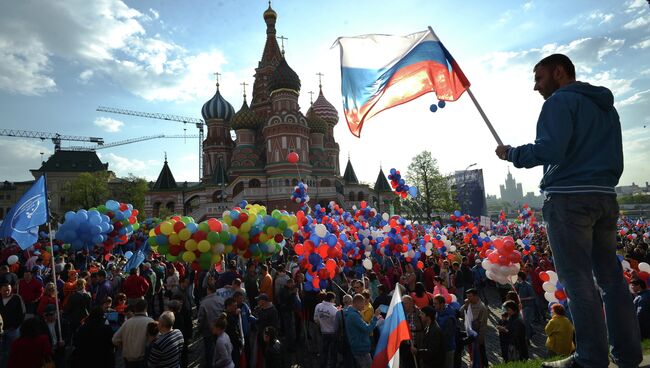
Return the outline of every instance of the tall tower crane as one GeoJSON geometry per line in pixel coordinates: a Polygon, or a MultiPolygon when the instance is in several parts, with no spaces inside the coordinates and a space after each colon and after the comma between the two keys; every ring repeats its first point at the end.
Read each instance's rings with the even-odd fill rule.
{"type": "Polygon", "coordinates": [[[193,124],[199,129],[199,180],[201,180],[203,168],[203,151],[204,131],[204,127],[206,124],[202,119],[162,113],[152,113],[136,111],[131,110],[99,106],[95,111],[134,116],[162,120],[180,122],[184,124],[193,124]]]}
{"type": "Polygon", "coordinates": [[[55,147],[55,151],[61,150],[61,140],[72,141],[91,142],[101,146],[104,144],[103,138],[93,137],[63,135],[57,133],[52,133],[36,131],[5,129],[0,129],[0,136],[5,136],[23,138],[35,138],[43,140],[50,139],[53,143],[55,147]]]}
{"type": "Polygon", "coordinates": [[[134,138],[129,139],[120,141],[112,142],[101,145],[91,146],[76,146],[64,147],[63,149],[67,150],[80,151],[93,151],[124,145],[160,138],[173,138],[171,139],[180,138],[199,138],[199,135],[168,135],[160,134],[158,135],[146,136],[134,138]]]}

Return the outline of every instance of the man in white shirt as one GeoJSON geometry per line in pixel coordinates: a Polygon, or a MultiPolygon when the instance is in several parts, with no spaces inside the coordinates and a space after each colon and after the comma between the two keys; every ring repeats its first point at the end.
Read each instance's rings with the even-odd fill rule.
{"type": "Polygon", "coordinates": [[[140,299],[135,304],[135,315],[124,322],[114,335],[112,339],[114,345],[122,347],[122,355],[124,359],[124,366],[127,368],[142,368],[146,366],[145,357],[145,352],[147,340],[147,325],[154,320],[146,315],[147,303],[145,299],[140,299]]]}
{"type": "Polygon", "coordinates": [[[336,296],[333,292],[328,292],[325,296],[324,300],[315,307],[314,320],[320,328],[322,337],[321,360],[320,368],[332,368],[336,366],[337,360],[337,328],[338,330],[337,314],[338,310],[334,303],[336,296]]]}

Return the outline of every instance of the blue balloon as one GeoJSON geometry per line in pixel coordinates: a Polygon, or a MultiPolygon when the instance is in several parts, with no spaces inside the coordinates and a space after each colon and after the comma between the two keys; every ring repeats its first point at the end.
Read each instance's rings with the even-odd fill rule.
{"type": "Polygon", "coordinates": [[[117,211],[119,208],[119,202],[118,202],[114,200],[108,200],[105,205],[107,209],[111,210],[112,211],[117,211]]]}
{"type": "Polygon", "coordinates": [[[461,212],[459,210],[455,210],[454,213],[454,214],[456,217],[460,217],[461,216],[461,212]]]}
{"type": "Polygon", "coordinates": [[[438,107],[440,108],[444,108],[446,106],[446,102],[442,100],[438,101],[438,107]]]}
{"type": "Polygon", "coordinates": [[[438,110],[438,106],[435,104],[431,104],[430,107],[430,111],[434,113],[438,110]]]}
{"type": "Polygon", "coordinates": [[[413,186],[409,187],[408,191],[411,196],[411,197],[416,198],[418,194],[418,190],[417,187],[413,186]]]}
{"type": "Polygon", "coordinates": [[[70,211],[66,212],[64,217],[65,219],[65,221],[69,221],[73,219],[75,217],[76,213],[73,211],[70,211]]]}

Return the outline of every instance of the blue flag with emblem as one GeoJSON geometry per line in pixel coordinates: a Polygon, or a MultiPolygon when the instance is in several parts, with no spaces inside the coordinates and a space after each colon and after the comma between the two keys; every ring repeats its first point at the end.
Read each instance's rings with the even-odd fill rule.
{"type": "Polygon", "coordinates": [[[124,271],[129,272],[132,268],[136,268],[140,266],[144,261],[146,257],[145,256],[141,249],[138,249],[137,251],[132,254],[123,268],[124,271]]]}
{"type": "Polygon", "coordinates": [[[6,238],[11,237],[17,242],[21,249],[25,250],[38,241],[38,229],[40,225],[45,224],[48,220],[48,213],[47,194],[45,177],[43,174],[17,202],[6,215],[0,229],[0,236],[6,238]]]}

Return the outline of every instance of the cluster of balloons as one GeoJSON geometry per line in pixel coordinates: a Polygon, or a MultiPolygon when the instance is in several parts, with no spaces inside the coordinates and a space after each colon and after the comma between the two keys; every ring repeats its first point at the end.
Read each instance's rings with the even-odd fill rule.
{"type": "Polygon", "coordinates": [[[303,182],[299,182],[297,186],[296,185],[292,193],[291,200],[296,203],[299,204],[302,211],[305,211],[307,207],[307,203],[309,202],[310,198],[307,193],[308,185],[303,182]]]}
{"type": "Polygon", "coordinates": [[[542,286],[545,293],[544,296],[546,300],[550,303],[559,303],[566,304],[567,296],[563,286],[559,281],[556,272],[549,270],[547,271],[543,271],[539,273],[540,279],[544,282],[542,286]]]}
{"type": "Polygon", "coordinates": [[[225,212],[220,220],[212,218],[197,224],[192,217],[184,216],[174,216],[158,224],[150,230],[148,242],[154,251],[166,255],[167,259],[173,261],[180,259],[188,263],[197,262],[200,269],[209,269],[212,265],[221,262],[223,254],[236,254],[244,258],[265,259],[281,251],[286,239],[291,237],[297,228],[296,217],[284,211],[275,210],[268,216],[265,206],[251,205],[243,201],[239,206],[225,212]]]}
{"type": "Polygon", "coordinates": [[[522,239],[517,239],[517,244],[522,248],[522,252],[525,256],[536,250],[536,247],[530,243],[530,239],[526,238],[522,239]]]}
{"type": "Polygon", "coordinates": [[[108,233],[108,238],[104,243],[105,248],[109,251],[116,245],[126,244],[133,233],[139,229],[140,225],[137,219],[139,212],[132,204],[123,203],[113,200],[109,200],[103,205],[96,206],[97,211],[109,217],[114,228],[108,233]]]}
{"type": "Polygon", "coordinates": [[[417,187],[407,185],[405,181],[401,176],[400,172],[394,168],[391,168],[388,177],[390,181],[391,186],[397,195],[404,199],[408,198],[409,196],[412,198],[416,198],[418,194],[418,190],[417,187]]]}
{"type": "Polygon", "coordinates": [[[507,236],[503,238],[497,238],[492,241],[494,248],[486,251],[487,258],[482,261],[482,265],[486,272],[486,276],[490,279],[501,284],[508,284],[513,283],[516,276],[520,269],[521,253],[515,249],[515,242],[512,237],[507,236]]]}
{"type": "Polygon", "coordinates": [[[524,221],[528,221],[535,222],[534,211],[530,208],[528,204],[524,204],[518,216],[518,220],[522,222],[524,221]]]}
{"type": "Polygon", "coordinates": [[[443,100],[439,100],[437,104],[431,104],[430,107],[430,111],[434,113],[439,109],[437,108],[443,108],[446,106],[446,102],[443,100]]]}
{"type": "Polygon", "coordinates": [[[63,224],[59,225],[59,229],[56,233],[56,239],[71,245],[74,250],[78,250],[91,247],[97,244],[101,244],[105,242],[109,239],[110,235],[115,229],[109,216],[101,213],[96,209],[86,210],[82,209],[76,212],[72,211],[65,213],[63,224]]]}

